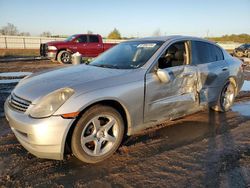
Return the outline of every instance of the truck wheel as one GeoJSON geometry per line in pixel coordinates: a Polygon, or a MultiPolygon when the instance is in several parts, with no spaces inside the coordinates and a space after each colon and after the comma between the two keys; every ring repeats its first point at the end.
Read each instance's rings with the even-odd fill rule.
{"type": "Polygon", "coordinates": [[[67,51],[63,50],[64,51],[60,51],[57,56],[57,59],[59,63],[64,64],[70,64],[71,62],[71,53],[67,51]]]}
{"type": "Polygon", "coordinates": [[[221,112],[225,112],[229,110],[233,104],[236,94],[236,87],[235,83],[230,80],[228,80],[224,86],[222,90],[218,99],[218,101],[216,105],[212,107],[213,110],[221,112]]]}
{"type": "Polygon", "coordinates": [[[124,130],[124,124],[123,119],[119,113],[114,108],[107,106],[94,106],[85,112],[79,120],[76,125],[72,135],[71,146],[73,154],[80,160],[84,162],[91,163],[95,163],[100,162],[106,159],[112,155],[117,149],[120,145],[123,138],[124,130]]]}

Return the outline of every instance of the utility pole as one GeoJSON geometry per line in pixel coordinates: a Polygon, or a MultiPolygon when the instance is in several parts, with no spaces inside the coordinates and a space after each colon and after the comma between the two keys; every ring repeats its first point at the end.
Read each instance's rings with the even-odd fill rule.
{"type": "Polygon", "coordinates": [[[207,29],[206,34],[207,39],[209,36],[209,29],[207,29]]]}

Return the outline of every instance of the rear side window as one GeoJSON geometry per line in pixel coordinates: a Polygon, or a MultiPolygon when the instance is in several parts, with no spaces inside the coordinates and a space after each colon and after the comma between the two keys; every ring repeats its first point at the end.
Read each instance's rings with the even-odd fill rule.
{"type": "Polygon", "coordinates": [[[222,50],[218,47],[212,44],[204,42],[198,41],[192,41],[192,64],[202,64],[219,61],[223,60],[224,58],[222,50]]]}
{"type": "Polygon", "coordinates": [[[222,50],[218,47],[214,45],[211,45],[213,49],[214,55],[213,53],[215,60],[215,61],[219,61],[224,60],[224,56],[222,50]]]}
{"type": "Polygon", "coordinates": [[[92,43],[98,43],[99,41],[98,36],[92,35],[90,35],[89,38],[89,42],[92,43]]]}

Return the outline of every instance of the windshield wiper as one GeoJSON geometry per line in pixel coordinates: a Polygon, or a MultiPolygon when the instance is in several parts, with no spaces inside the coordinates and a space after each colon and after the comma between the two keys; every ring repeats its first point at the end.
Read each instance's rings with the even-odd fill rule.
{"type": "Polygon", "coordinates": [[[108,64],[91,64],[94,66],[106,68],[111,68],[120,69],[120,67],[114,65],[108,64]]]}

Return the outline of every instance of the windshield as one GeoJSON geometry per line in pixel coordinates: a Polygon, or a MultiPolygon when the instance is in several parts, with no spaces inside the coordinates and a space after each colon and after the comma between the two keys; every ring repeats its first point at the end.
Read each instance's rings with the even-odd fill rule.
{"type": "Polygon", "coordinates": [[[159,48],[163,43],[162,41],[134,41],[136,42],[130,41],[132,42],[128,42],[122,43],[113,47],[112,48],[101,55],[92,62],[91,61],[90,65],[95,66],[110,68],[125,69],[133,69],[138,68],[145,64],[149,59],[159,48]]]}
{"type": "Polygon", "coordinates": [[[67,39],[63,40],[66,42],[71,41],[76,38],[77,35],[73,35],[69,36],[67,39]]]}

